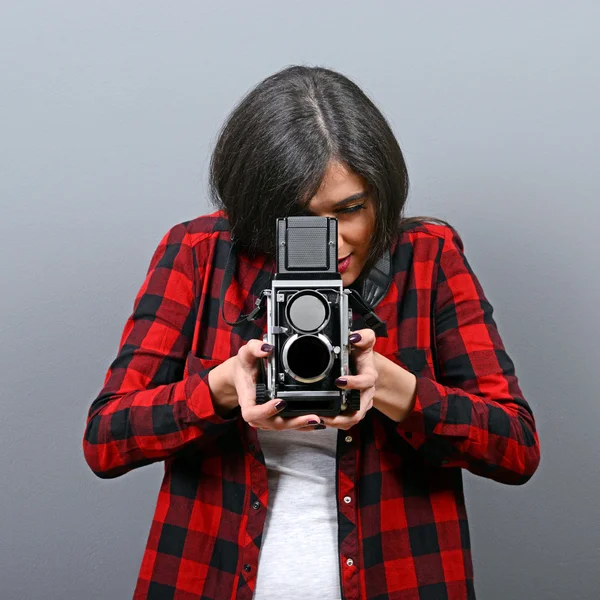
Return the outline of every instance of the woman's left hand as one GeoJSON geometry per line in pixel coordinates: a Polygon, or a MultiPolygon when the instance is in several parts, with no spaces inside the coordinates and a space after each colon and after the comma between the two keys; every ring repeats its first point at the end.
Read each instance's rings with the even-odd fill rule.
{"type": "Polygon", "coordinates": [[[376,340],[375,332],[368,328],[353,332],[348,339],[352,345],[352,355],[357,374],[345,376],[346,384],[342,383],[341,377],[335,382],[341,389],[355,389],[360,390],[360,411],[346,411],[335,417],[320,416],[325,426],[347,430],[361,421],[368,410],[372,409],[378,375],[375,365],[373,348],[376,340]]]}

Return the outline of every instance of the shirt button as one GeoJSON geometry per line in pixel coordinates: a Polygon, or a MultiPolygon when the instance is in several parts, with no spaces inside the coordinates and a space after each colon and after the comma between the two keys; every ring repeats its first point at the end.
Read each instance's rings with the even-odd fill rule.
{"type": "Polygon", "coordinates": [[[346,436],[345,438],[345,442],[349,443],[352,442],[352,436],[346,436]]]}
{"type": "Polygon", "coordinates": [[[244,568],[244,571],[249,572],[251,571],[251,565],[249,564],[245,564],[243,568],[244,568]]]}
{"type": "Polygon", "coordinates": [[[351,497],[347,496],[345,498],[344,496],[344,501],[347,505],[348,504],[351,502],[351,497]]]}
{"type": "Polygon", "coordinates": [[[256,510],[258,510],[260,507],[261,506],[259,501],[255,501],[252,505],[252,507],[256,510]]]}
{"type": "Polygon", "coordinates": [[[354,562],[353,561],[350,557],[346,562],[347,566],[353,566],[354,562]]]}

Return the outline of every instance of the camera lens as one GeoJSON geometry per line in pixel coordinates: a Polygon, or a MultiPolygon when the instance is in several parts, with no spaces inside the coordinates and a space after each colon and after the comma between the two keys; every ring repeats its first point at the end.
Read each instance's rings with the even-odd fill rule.
{"type": "Polygon", "coordinates": [[[283,347],[282,358],[284,368],[291,377],[303,383],[312,383],[321,380],[327,375],[333,364],[333,350],[330,344],[324,336],[304,335],[300,337],[296,334],[287,340],[283,347]]]}
{"type": "Polygon", "coordinates": [[[329,304],[326,299],[319,293],[312,291],[303,291],[297,293],[289,299],[286,309],[288,321],[293,328],[299,331],[308,333],[319,331],[326,324],[329,319],[329,304]]]}

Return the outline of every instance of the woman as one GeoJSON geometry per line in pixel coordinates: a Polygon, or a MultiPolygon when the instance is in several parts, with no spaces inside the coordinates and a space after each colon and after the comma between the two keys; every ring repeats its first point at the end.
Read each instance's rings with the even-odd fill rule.
{"type": "Polygon", "coordinates": [[[532,476],[539,462],[539,446],[533,415],[519,388],[512,363],[503,346],[489,304],[464,255],[461,238],[447,223],[429,219],[402,219],[409,183],[403,156],[385,118],[357,86],[342,75],[322,68],[290,67],[264,80],[232,112],[220,135],[211,161],[211,191],[218,211],[172,227],[159,244],[123,332],[119,352],[108,371],[104,387],[90,408],[84,440],[85,459],[98,477],[111,478],[154,461],[165,461],[165,473],[134,597],[157,599],[284,599],[475,598],[461,468],[506,484],[522,484],[532,476]],[[304,214],[337,217],[339,266],[344,286],[359,289],[382,256],[389,256],[389,287],[373,310],[386,323],[387,335],[377,336],[357,318],[351,338],[357,374],[336,382],[341,388],[361,390],[361,409],[330,418],[312,414],[282,418],[283,401],[254,402],[258,362],[273,350],[261,341],[266,329],[266,316],[232,327],[228,323],[249,312],[274,271],[274,225],[276,217],[304,214]],[[218,300],[232,240],[237,244],[237,266],[222,303],[218,300]]]}

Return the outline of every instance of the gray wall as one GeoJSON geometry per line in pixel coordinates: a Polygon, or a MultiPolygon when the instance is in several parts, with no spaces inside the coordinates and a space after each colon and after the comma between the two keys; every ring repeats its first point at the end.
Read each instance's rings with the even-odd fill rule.
{"type": "Polygon", "coordinates": [[[376,100],[391,121],[404,150],[412,178],[409,214],[434,214],[451,221],[463,235],[466,252],[496,310],[500,330],[539,423],[543,454],[540,470],[525,487],[512,488],[466,474],[478,595],[483,599],[596,599],[600,582],[599,456],[598,348],[600,176],[598,171],[600,3],[593,1],[444,1],[351,3],[336,1],[135,2],[3,1],[0,7],[0,219],[1,271],[0,597],[4,600],[129,598],[133,589],[161,479],[162,465],[150,466],[113,481],[96,480],[82,460],[81,441],[87,408],[99,389],[154,248],[169,226],[207,211],[206,177],[209,152],[219,127],[231,107],[253,84],[284,65],[300,62],[330,66],[350,75],[376,100]]]}

